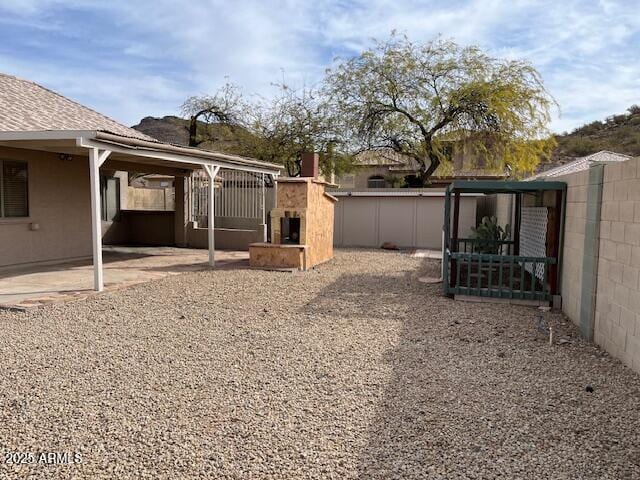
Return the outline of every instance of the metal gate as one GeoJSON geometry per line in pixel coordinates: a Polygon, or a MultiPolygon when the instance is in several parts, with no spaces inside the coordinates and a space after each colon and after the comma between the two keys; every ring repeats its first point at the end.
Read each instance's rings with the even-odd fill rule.
{"type": "MultiPolygon", "coordinates": [[[[260,220],[260,223],[266,223],[266,219],[275,199],[273,178],[269,175],[258,173],[221,169],[214,181],[214,198],[215,216],[223,218],[253,219],[260,220]]],[[[203,171],[196,171],[190,179],[191,215],[191,220],[198,222],[198,227],[208,227],[208,209],[207,204],[209,179],[203,171]]]]}

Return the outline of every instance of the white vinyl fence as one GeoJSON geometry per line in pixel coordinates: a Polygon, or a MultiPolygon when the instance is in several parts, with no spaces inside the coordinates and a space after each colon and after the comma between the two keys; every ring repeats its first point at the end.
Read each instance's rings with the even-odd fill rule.
{"type": "MultiPolygon", "coordinates": [[[[444,219],[444,192],[431,189],[380,189],[382,190],[329,192],[340,200],[336,203],[334,233],[334,246],[339,247],[379,247],[386,242],[390,242],[400,247],[410,248],[441,249],[442,241],[442,230],[444,219]]],[[[463,195],[461,199],[460,228],[460,237],[466,237],[476,224],[476,195],[463,195]]]]}
{"type": "MultiPolygon", "coordinates": [[[[215,180],[215,218],[255,219],[263,223],[274,203],[274,193],[273,182],[269,176],[257,173],[221,169],[215,180]]],[[[200,227],[206,227],[208,223],[207,201],[208,197],[208,177],[202,172],[196,172],[190,180],[191,198],[191,220],[197,221],[200,227]]]]}

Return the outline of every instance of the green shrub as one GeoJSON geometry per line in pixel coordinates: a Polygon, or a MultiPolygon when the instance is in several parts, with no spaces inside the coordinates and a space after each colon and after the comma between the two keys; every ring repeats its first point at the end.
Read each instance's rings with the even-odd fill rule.
{"type": "Polygon", "coordinates": [[[472,229],[471,238],[481,241],[474,247],[474,251],[478,253],[482,253],[497,254],[500,250],[500,245],[493,241],[505,241],[510,239],[510,226],[508,223],[504,228],[497,223],[497,218],[494,216],[484,216],[478,226],[472,229]],[[487,240],[492,242],[490,243],[483,243],[482,240],[487,240]]]}
{"type": "Polygon", "coordinates": [[[401,188],[405,187],[406,182],[404,177],[400,177],[395,175],[386,175],[384,178],[387,183],[392,188],[401,188]]]}

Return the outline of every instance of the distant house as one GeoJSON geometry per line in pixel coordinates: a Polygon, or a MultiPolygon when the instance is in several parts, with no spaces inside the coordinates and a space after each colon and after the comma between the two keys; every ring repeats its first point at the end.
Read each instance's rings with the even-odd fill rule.
{"type": "MultiPolygon", "coordinates": [[[[341,190],[355,190],[422,186],[415,176],[420,167],[416,161],[391,150],[362,151],[356,158],[356,166],[353,172],[338,176],[335,180],[341,190]]],[[[472,162],[468,156],[460,152],[453,156],[451,164],[441,166],[431,178],[431,187],[443,188],[456,179],[489,179],[493,180],[506,178],[506,173],[483,167],[482,162],[472,162]],[[439,173],[446,170],[448,173],[439,173]]]]}
{"type": "Polygon", "coordinates": [[[602,163],[622,162],[628,160],[633,157],[622,154],[604,150],[592,154],[584,157],[580,157],[574,160],[538,173],[526,179],[529,180],[551,178],[561,176],[589,169],[590,166],[595,164],[602,163]]]}
{"type": "Polygon", "coordinates": [[[148,174],[141,176],[137,177],[130,181],[130,186],[137,188],[159,189],[170,188],[174,188],[174,181],[175,177],[169,175],[157,174],[148,174]]]}

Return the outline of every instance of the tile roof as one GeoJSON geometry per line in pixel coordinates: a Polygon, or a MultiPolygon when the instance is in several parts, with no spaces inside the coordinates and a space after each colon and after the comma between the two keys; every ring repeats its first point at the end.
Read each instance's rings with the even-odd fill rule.
{"type": "Polygon", "coordinates": [[[356,154],[355,163],[362,166],[405,166],[409,160],[409,159],[390,149],[378,149],[374,150],[366,150],[356,154]]]}
{"type": "Polygon", "coordinates": [[[121,124],[110,118],[35,83],[12,76],[0,73],[0,131],[35,131],[58,130],[99,130],[123,136],[151,141],[157,140],[138,131],[121,124]]]}
{"type": "Polygon", "coordinates": [[[556,177],[573,173],[589,169],[592,164],[602,162],[618,162],[625,161],[631,158],[630,156],[605,150],[583,157],[578,158],[575,160],[551,169],[539,173],[526,179],[527,180],[556,177]]]}

